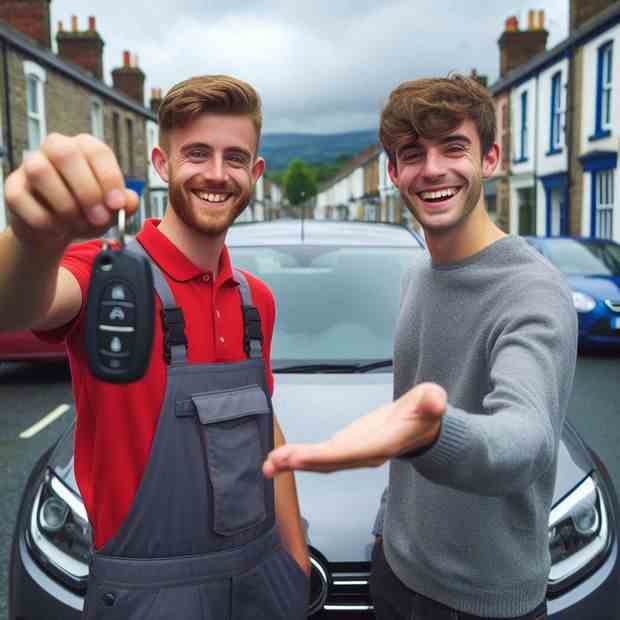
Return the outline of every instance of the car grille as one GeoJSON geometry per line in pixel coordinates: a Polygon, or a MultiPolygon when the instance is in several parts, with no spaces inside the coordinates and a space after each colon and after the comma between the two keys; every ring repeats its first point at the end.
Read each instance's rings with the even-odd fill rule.
{"type": "Polygon", "coordinates": [[[369,579],[369,563],[340,567],[333,567],[328,595],[324,607],[325,611],[370,612],[373,608],[371,602],[368,583],[369,579]]]}
{"type": "Polygon", "coordinates": [[[611,310],[615,312],[619,312],[620,314],[620,300],[605,300],[605,303],[607,307],[611,310]]]}

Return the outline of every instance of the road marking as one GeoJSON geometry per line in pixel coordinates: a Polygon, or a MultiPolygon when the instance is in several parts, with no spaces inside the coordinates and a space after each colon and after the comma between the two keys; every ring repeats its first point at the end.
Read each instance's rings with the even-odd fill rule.
{"type": "Polygon", "coordinates": [[[38,422],[26,430],[19,434],[19,438],[24,439],[29,439],[45,428],[67,412],[70,408],[69,404],[62,404],[53,410],[38,422]]]}

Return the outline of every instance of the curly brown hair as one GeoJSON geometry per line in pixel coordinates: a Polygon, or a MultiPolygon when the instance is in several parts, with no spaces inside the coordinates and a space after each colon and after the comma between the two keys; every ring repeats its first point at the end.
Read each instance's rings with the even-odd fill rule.
{"type": "Polygon", "coordinates": [[[488,90],[475,79],[457,74],[453,74],[445,78],[419,79],[402,83],[392,91],[381,115],[380,130],[380,140],[392,164],[396,166],[396,153],[399,146],[406,140],[415,140],[419,137],[427,139],[435,139],[451,132],[466,119],[473,120],[480,140],[482,157],[487,153],[495,141],[496,127],[496,117],[492,98],[488,90]]]}
{"type": "Polygon", "coordinates": [[[160,146],[166,150],[169,146],[169,132],[176,127],[184,127],[200,115],[210,113],[248,116],[254,125],[256,132],[256,151],[258,149],[262,124],[261,99],[255,89],[249,84],[241,80],[225,75],[205,75],[195,77],[179,82],[168,91],[162,101],[158,114],[160,137],[160,146]]]}

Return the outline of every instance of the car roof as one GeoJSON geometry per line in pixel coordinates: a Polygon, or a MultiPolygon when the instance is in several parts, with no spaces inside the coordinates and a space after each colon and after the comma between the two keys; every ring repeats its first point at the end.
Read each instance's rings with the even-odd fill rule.
{"type": "Polygon", "coordinates": [[[396,246],[415,247],[424,247],[424,243],[418,234],[402,226],[393,224],[339,221],[326,221],[306,220],[302,223],[300,219],[289,219],[276,221],[235,224],[228,230],[227,241],[228,246],[299,245],[303,244],[310,245],[381,246],[390,247],[396,246]]]}
{"type": "Polygon", "coordinates": [[[545,236],[538,236],[528,235],[523,237],[529,241],[544,243],[554,243],[558,241],[562,241],[569,240],[577,242],[586,242],[589,244],[599,244],[597,245],[607,244],[620,245],[616,242],[609,239],[591,237],[581,236],[555,236],[551,237],[545,236]]]}

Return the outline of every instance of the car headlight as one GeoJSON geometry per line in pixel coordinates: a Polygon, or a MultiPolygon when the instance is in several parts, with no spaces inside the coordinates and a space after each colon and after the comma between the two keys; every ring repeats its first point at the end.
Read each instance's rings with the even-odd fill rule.
{"type": "Polygon", "coordinates": [[[551,568],[548,584],[550,592],[557,592],[567,587],[599,565],[605,558],[611,542],[612,531],[609,525],[608,511],[603,494],[595,477],[591,476],[586,479],[551,511],[549,523],[549,545],[551,557],[551,568]]]}
{"type": "Polygon", "coordinates": [[[49,470],[35,497],[32,508],[27,539],[34,556],[42,567],[59,578],[69,587],[78,591],[85,591],[89,571],[88,567],[92,551],[92,531],[82,501],[55,475],[49,470]]]}
{"type": "Polygon", "coordinates": [[[584,293],[577,291],[572,291],[572,296],[575,309],[579,313],[587,313],[592,311],[596,307],[596,303],[595,299],[588,295],[584,293]]]}

